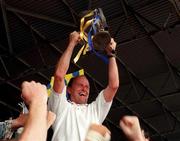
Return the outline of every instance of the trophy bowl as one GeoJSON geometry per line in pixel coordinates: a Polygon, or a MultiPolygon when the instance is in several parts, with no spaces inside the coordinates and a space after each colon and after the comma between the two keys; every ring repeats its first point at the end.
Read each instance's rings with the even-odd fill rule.
{"type": "Polygon", "coordinates": [[[104,51],[106,47],[110,42],[111,41],[111,37],[108,31],[101,31],[97,33],[96,33],[93,38],[92,40],[94,49],[97,51],[104,52],[104,51]]]}

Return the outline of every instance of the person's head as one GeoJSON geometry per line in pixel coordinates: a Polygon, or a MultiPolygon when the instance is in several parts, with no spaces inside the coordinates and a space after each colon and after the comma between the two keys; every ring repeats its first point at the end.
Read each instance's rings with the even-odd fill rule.
{"type": "Polygon", "coordinates": [[[89,128],[86,135],[85,140],[86,141],[98,141],[96,140],[101,141],[110,141],[111,137],[111,133],[109,129],[103,125],[97,124],[92,123],[89,128]]]}
{"type": "Polygon", "coordinates": [[[71,101],[76,103],[77,104],[86,104],[88,100],[90,88],[89,82],[85,75],[81,75],[83,76],[78,76],[74,78],[71,79],[69,83],[67,89],[68,94],[69,92],[70,98],[71,101]]]}

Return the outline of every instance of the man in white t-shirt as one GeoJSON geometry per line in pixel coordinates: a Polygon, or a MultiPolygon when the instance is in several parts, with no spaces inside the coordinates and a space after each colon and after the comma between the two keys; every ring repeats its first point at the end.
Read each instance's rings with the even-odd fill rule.
{"type": "Polygon", "coordinates": [[[65,86],[64,77],[66,74],[69,67],[70,61],[74,48],[80,40],[80,34],[75,31],[70,34],[68,47],[67,48],[58,61],[57,66],[54,77],[54,83],[52,93],[49,98],[48,105],[49,109],[55,113],[57,117],[55,122],[53,125],[53,129],[54,133],[53,134],[52,141],[84,141],[87,132],[89,127],[92,123],[98,124],[102,124],[108,113],[111,107],[112,101],[119,86],[119,78],[115,55],[113,54],[116,47],[116,43],[112,38],[110,43],[107,45],[106,52],[109,57],[108,72],[108,84],[106,88],[100,92],[96,100],[89,104],[87,104],[88,99],[89,95],[90,87],[88,79],[84,76],[79,76],[72,79],[67,87],[65,86]],[[66,93],[70,94],[70,101],[68,101],[66,97],[66,93]]]}

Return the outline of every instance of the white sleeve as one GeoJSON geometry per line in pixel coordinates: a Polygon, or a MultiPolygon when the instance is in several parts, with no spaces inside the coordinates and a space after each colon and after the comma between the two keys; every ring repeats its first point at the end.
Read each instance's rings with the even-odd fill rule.
{"type": "Polygon", "coordinates": [[[108,102],[105,101],[104,94],[103,95],[104,90],[102,90],[97,97],[95,101],[94,101],[90,104],[96,113],[94,113],[98,118],[100,123],[102,123],[105,119],[111,107],[112,103],[112,101],[108,102]]]}
{"type": "Polygon", "coordinates": [[[61,110],[65,108],[65,107],[68,102],[66,96],[66,85],[63,89],[62,93],[57,93],[52,89],[51,95],[50,96],[48,100],[48,110],[52,111],[53,112],[57,115],[61,112],[61,110]]]}

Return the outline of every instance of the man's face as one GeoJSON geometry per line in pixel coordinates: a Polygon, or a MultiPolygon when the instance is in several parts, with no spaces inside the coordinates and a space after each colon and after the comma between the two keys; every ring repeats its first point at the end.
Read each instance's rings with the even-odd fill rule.
{"type": "Polygon", "coordinates": [[[89,82],[85,76],[80,76],[76,78],[75,78],[72,83],[72,86],[68,87],[68,93],[70,94],[71,100],[72,101],[76,103],[77,104],[86,104],[88,100],[90,87],[89,84],[89,82]]]}

